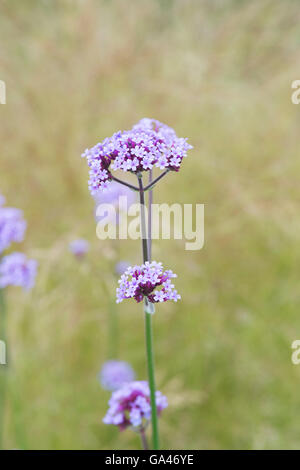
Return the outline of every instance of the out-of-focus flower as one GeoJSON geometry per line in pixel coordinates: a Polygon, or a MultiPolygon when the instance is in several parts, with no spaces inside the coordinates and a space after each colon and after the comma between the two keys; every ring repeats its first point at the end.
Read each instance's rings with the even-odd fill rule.
{"type": "Polygon", "coordinates": [[[23,217],[23,212],[19,209],[7,207],[0,207],[0,254],[6,249],[14,242],[18,243],[23,241],[26,229],[27,224],[23,217]]]}
{"type": "Polygon", "coordinates": [[[94,199],[97,204],[111,204],[118,208],[119,208],[119,203],[121,204],[120,207],[121,210],[126,209],[126,206],[120,198],[122,196],[127,198],[127,206],[129,206],[136,201],[136,195],[134,191],[127,187],[123,186],[113,180],[110,185],[108,190],[104,192],[99,192],[94,195],[94,199]]]}
{"type": "Polygon", "coordinates": [[[116,182],[112,181],[109,186],[105,192],[101,191],[97,191],[93,196],[95,201],[95,218],[97,222],[101,221],[105,218],[106,221],[113,222],[118,225],[122,212],[127,212],[129,208],[132,204],[136,202],[136,195],[134,191],[127,187],[120,184],[116,182]],[[112,206],[113,212],[113,216],[109,211],[105,210],[103,214],[97,216],[97,209],[103,204],[108,204],[112,206]]]}
{"type": "Polygon", "coordinates": [[[6,200],[4,196],[0,194],[0,207],[4,205],[6,200]]]}
{"type": "Polygon", "coordinates": [[[100,372],[99,377],[101,384],[104,389],[113,391],[118,389],[126,383],[131,382],[135,379],[135,373],[133,369],[130,364],[124,361],[110,360],[105,362],[100,372]]]}
{"type": "Polygon", "coordinates": [[[26,290],[30,290],[34,286],[37,269],[37,261],[32,259],[28,259],[23,253],[15,252],[14,253],[4,256],[0,264],[0,288],[4,288],[10,285],[21,286],[26,290]]]}
{"type": "Polygon", "coordinates": [[[82,156],[87,159],[90,170],[89,189],[93,195],[100,189],[104,190],[108,188],[112,177],[111,170],[120,170],[136,173],[144,171],[148,171],[155,166],[161,169],[167,169],[175,171],[179,170],[183,157],[186,157],[187,151],[193,147],[188,144],[186,139],[177,137],[175,131],[167,126],[155,120],[144,118],[130,130],[116,133],[111,137],[96,145],[90,149],[86,149],[82,156]]]}
{"type": "Polygon", "coordinates": [[[83,239],[78,239],[73,241],[69,244],[69,248],[72,253],[78,258],[82,258],[86,255],[89,250],[89,243],[87,240],[83,239]]]}
{"type": "Polygon", "coordinates": [[[121,277],[119,281],[119,286],[117,289],[117,303],[121,302],[125,299],[134,298],[137,302],[141,302],[145,296],[150,303],[163,302],[169,300],[177,301],[181,298],[175,289],[170,279],[177,277],[177,275],[170,270],[163,271],[162,263],[152,262],[147,262],[140,266],[129,267],[121,277]],[[161,290],[154,289],[159,286],[161,290]]]}
{"type": "MultiPolygon", "coordinates": [[[[125,385],[117,391],[113,392],[108,404],[110,405],[106,415],[102,421],[106,424],[112,424],[118,426],[120,430],[123,430],[130,426],[135,428],[138,427],[145,426],[151,417],[150,392],[148,383],[144,381],[135,381],[125,385]]],[[[168,406],[167,398],[158,391],[156,391],[156,403],[158,414],[168,406]]]]}
{"type": "Polygon", "coordinates": [[[116,264],[115,269],[116,274],[120,275],[124,274],[124,273],[130,266],[131,265],[127,262],[125,261],[121,261],[116,264]]]}

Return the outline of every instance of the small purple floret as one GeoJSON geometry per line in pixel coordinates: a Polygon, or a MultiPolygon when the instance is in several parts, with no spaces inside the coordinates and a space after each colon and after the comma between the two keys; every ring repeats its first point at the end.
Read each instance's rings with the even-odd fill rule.
{"type": "MultiPolygon", "coordinates": [[[[145,426],[151,418],[150,391],[148,383],[144,381],[135,381],[124,385],[121,389],[120,389],[112,393],[111,399],[108,401],[109,407],[106,415],[102,421],[106,424],[112,424],[118,426],[120,430],[123,430],[130,426],[135,428],[138,427],[145,426]]],[[[158,391],[156,391],[156,403],[158,414],[168,406],[167,398],[158,391]]]]}

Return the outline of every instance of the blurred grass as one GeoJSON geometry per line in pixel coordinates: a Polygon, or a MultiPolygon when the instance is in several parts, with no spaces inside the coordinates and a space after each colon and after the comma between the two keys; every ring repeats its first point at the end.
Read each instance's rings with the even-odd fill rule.
{"type": "MultiPolygon", "coordinates": [[[[194,148],[179,174],[168,177],[155,193],[156,202],[205,203],[205,246],[200,252],[185,252],[183,241],[154,241],[154,259],[159,259],[179,274],[176,284],[183,300],[178,304],[161,306],[154,319],[158,386],[169,398],[170,404],[161,421],[163,447],[168,448],[298,448],[300,369],[290,363],[291,343],[300,333],[299,304],[299,169],[299,108],[291,103],[291,82],[299,77],[299,2],[291,0],[218,1],[214,0],[134,1],[0,1],[0,73],[7,86],[7,104],[0,107],[1,170],[0,187],[10,205],[23,208],[30,228],[23,249],[41,262],[36,288],[28,296],[13,288],[9,293],[9,344],[10,394],[5,439],[6,448],[88,449],[93,448],[137,448],[139,441],[131,432],[121,433],[101,422],[109,395],[99,387],[96,376],[106,354],[108,300],[103,293],[102,283],[105,278],[113,295],[116,282],[111,272],[120,247],[122,258],[138,263],[137,242],[101,242],[96,239],[92,202],[87,189],[87,167],[80,157],[82,150],[118,130],[130,127],[143,116],[156,118],[173,126],[180,136],[188,136],[194,148]],[[77,236],[89,238],[93,245],[86,263],[78,265],[67,250],[68,241],[77,236]]],[[[122,359],[132,362],[140,379],[146,378],[142,314],[138,305],[120,304],[122,359]]]]}

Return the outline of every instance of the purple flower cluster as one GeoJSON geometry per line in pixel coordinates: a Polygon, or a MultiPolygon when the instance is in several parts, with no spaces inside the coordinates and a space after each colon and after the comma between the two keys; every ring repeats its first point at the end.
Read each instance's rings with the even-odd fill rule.
{"type": "Polygon", "coordinates": [[[35,260],[29,259],[22,253],[15,252],[8,255],[3,258],[0,265],[0,288],[4,288],[10,285],[20,286],[27,290],[31,289],[34,285],[37,269],[37,263],[35,260]]]}
{"type": "MultiPolygon", "coordinates": [[[[27,224],[23,217],[23,212],[17,208],[3,207],[0,203],[0,254],[11,245],[11,243],[15,242],[19,243],[23,241],[26,229],[27,224]]],[[[4,197],[1,202],[4,203],[4,197]]]]}
{"type": "MultiPolygon", "coordinates": [[[[137,427],[144,426],[151,418],[150,392],[148,383],[144,381],[136,381],[124,385],[122,388],[112,393],[111,399],[109,401],[109,408],[106,415],[102,421],[106,424],[112,424],[118,426],[122,430],[123,430],[130,426],[137,427]]],[[[168,406],[167,398],[158,391],[156,391],[156,402],[158,414],[168,406]]]]}
{"type": "Polygon", "coordinates": [[[78,258],[80,259],[86,255],[86,254],[89,250],[89,243],[87,240],[83,239],[76,239],[69,244],[69,248],[72,253],[78,258]]]}
{"type": "Polygon", "coordinates": [[[130,364],[124,361],[114,360],[109,360],[104,363],[100,372],[99,377],[101,385],[104,389],[113,391],[118,389],[122,387],[125,383],[132,382],[135,378],[135,373],[130,364]]]}
{"type": "Polygon", "coordinates": [[[170,270],[163,271],[162,263],[159,263],[152,261],[139,266],[129,267],[121,277],[117,291],[117,303],[121,303],[124,299],[133,298],[138,302],[141,302],[145,296],[150,303],[164,302],[168,300],[172,300],[176,301],[181,298],[175,289],[170,279],[177,277],[177,275],[170,270]],[[154,289],[159,286],[161,290],[154,289]]]}
{"type": "Polygon", "coordinates": [[[99,189],[106,190],[112,178],[110,169],[128,171],[134,173],[144,171],[148,171],[155,166],[161,169],[167,169],[175,171],[179,170],[183,157],[186,157],[188,149],[193,148],[187,143],[187,139],[178,137],[173,129],[155,120],[144,118],[130,130],[115,133],[112,137],[105,139],[90,149],[86,149],[82,156],[87,159],[90,170],[89,188],[92,194],[95,194],[99,189]]]}
{"type": "Polygon", "coordinates": [[[10,247],[13,242],[19,243],[23,241],[27,225],[23,217],[23,212],[17,208],[4,207],[5,199],[1,194],[0,197],[0,288],[4,288],[10,285],[22,286],[26,290],[33,288],[37,269],[37,261],[27,259],[25,255],[21,253],[15,252],[2,257],[3,251],[10,247]]]}

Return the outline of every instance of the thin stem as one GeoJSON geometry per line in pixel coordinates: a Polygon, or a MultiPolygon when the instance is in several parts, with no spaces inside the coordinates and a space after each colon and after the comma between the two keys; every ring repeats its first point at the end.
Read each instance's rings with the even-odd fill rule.
{"type": "Polygon", "coordinates": [[[145,429],[142,427],[141,427],[139,432],[140,434],[143,450],[149,450],[149,448],[146,435],[145,433],[145,429]]]}
{"type": "Polygon", "coordinates": [[[159,449],[159,438],[158,419],[156,403],[156,396],[155,373],[154,355],[153,346],[152,323],[152,314],[145,311],[145,330],[146,344],[148,367],[148,375],[150,392],[151,410],[152,431],[153,447],[154,451],[159,449]]]}
{"type": "Polygon", "coordinates": [[[149,184],[144,188],[144,191],[146,191],[154,187],[154,185],[166,175],[170,170],[168,169],[166,170],[162,173],[155,179],[149,184]]]}
{"type": "MultiPolygon", "coordinates": [[[[0,451],[3,447],[4,423],[5,411],[6,385],[7,377],[6,369],[6,365],[0,365],[0,451]]],[[[6,343],[6,330],[5,326],[6,320],[6,306],[4,294],[4,289],[0,289],[0,339],[6,343]]]]}
{"type": "Polygon", "coordinates": [[[131,184],[121,180],[114,176],[111,176],[111,179],[131,189],[135,191],[139,191],[139,188],[131,184]]]}
{"type": "Polygon", "coordinates": [[[139,191],[141,210],[140,214],[141,218],[141,231],[142,243],[143,261],[144,263],[149,260],[148,253],[147,235],[146,228],[145,207],[145,198],[143,185],[142,176],[139,172],[138,177],[139,187],[139,191]]]}
{"type": "MultiPolygon", "coordinates": [[[[153,189],[149,190],[148,201],[148,251],[149,261],[151,261],[152,257],[152,214],[153,194],[153,189]]],[[[150,185],[152,182],[153,173],[152,168],[149,172],[149,179],[148,181],[150,185]]]]}
{"type": "MultiPolygon", "coordinates": [[[[150,392],[151,412],[152,429],[153,449],[158,451],[159,447],[159,440],[158,419],[156,403],[155,369],[152,333],[152,314],[154,311],[152,302],[151,304],[146,298],[145,301],[144,309],[145,315],[145,333],[146,347],[148,371],[148,376],[150,392]]],[[[147,242],[145,211],[145,203],[143,183],[141,174],[138,174],[139,189],[141,210],[141,231],[142,241],[143,259],[144,263],[149,260],[149,256],[147,242]]]]}

